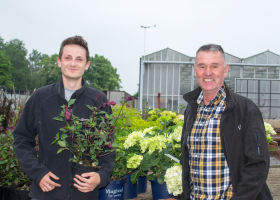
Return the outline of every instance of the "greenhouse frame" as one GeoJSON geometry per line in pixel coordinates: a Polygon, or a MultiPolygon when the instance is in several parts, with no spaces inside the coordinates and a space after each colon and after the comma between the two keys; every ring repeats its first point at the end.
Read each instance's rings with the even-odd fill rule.
{"type": "MultiPolygon", "coordinates": [[[[191,57],[168,48],[167,48],[145,56],[140,58],[139,93],[139,108],[142,108],[143,101],[147,103],[148,108],[154,109],[160,107],[169,110],[173,110],[180,113],[183,111],[182,107],[186,106],[187,104],[182,97],[185,93],[189,92],[198,87],[193,68],[195,57],[191,57]]],[[[246,96],[258,105],[265,119],[266,118],[280,118],[280,55],[274,53],[269,50],[243,59],[225,52],[225,57],[226,61],[229,65],[229,71],[225,81],[230,89],[243,96],[246,96]]]]}

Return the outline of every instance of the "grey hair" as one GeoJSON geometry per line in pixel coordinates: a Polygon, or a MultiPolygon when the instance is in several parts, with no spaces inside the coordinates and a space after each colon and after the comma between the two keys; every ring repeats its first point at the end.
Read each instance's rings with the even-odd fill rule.
{"type": "Polygon", "coordinates": [[[198,54],[198,53],[202,51],[210,52],[208,51],[216,52],[218,51],[219,53],[220,51],[223,57],[225,62],[225,54],[223,49],[220,45],[212,44],[206,44],[208,45],[204,45],[199,48],[196,53],[196,58],[198,54]]]}

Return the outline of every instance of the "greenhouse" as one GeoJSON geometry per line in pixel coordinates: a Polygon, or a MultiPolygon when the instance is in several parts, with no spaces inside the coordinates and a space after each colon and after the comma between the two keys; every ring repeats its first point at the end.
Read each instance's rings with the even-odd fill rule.
{"type": "MultiPolygon", "coordinates": [[[[140,63],[140,72],[139,83],[140,87],[139,100],[139,107],[142,108],[142,103],[147,102],[148,108],[164,108],[178,112],[183,112],[178,108],[182,103],[182,107],[188,105],[182,98],[183,94],[193,90],[198,86],[194,73],[193,64],[194,66],[195,57],[188,56],[168,48],[142,57],[140,63]]],[[[246,58],[240,58],[225,52],[226,61],[229,65],[229,71],[225,81],[232,90],[239,94],[247,97],[256,103],[260,108],[265,119],[266,118],[280,118],[280,64],[280,56],[268,50],[259,54],[246,58]]]]}

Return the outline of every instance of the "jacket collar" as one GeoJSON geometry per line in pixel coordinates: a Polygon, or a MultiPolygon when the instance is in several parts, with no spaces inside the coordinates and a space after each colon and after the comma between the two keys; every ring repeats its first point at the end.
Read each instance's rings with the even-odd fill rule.
{"type": "MultiPolygon", "coordinates": [[[[57,84],[57,91],[61,98],[65,99],[65,94],[64,87],[63,83],[62,76],[61,76],[57,84]]],[[[82,87],[74,92],[72,96],[73,97],[76,99],[78,99],[85,90],[87,85],[85,80],[82,77],[82,87]]]]}
{"type": "MultiPolygon", "coordinates": [[[[202,90],[200,86],[199,87],[192,91],[183,95],[183,99],[189,103],[192,108],[198,108],[197,99],[199,95],[202,90]]],[[[236,105],[235,98],[235,93],[231,91],[228,87],[226,83],[224,83],[226,90],[226,107],[223,113],[229,113],[236,105]]]]}

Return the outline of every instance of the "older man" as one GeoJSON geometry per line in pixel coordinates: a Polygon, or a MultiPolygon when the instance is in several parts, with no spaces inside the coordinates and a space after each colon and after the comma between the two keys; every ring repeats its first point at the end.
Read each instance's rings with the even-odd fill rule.
{"type": "Polygon", "coordinates": [[[266,180],[269,168],[269,155],[267,141],[261,113],[256,105],[250,100],[231,91],[225,83],[224,79],[227,75],[229,69],[229,65],[225,63],[225,56],[222,47],[218,45],[211,44],[202,46],[198,49],[194,66],[194,70],[198,83],[200,87],[184,95],[183,98],[188,102],[188,106],[185,112],[185,118],[182,136],[182,151],[181,162],[183,170],[183,199],[208,200],[256,200],[268,200],[272,199],[270,192],[265,182],[266,180]]]}

